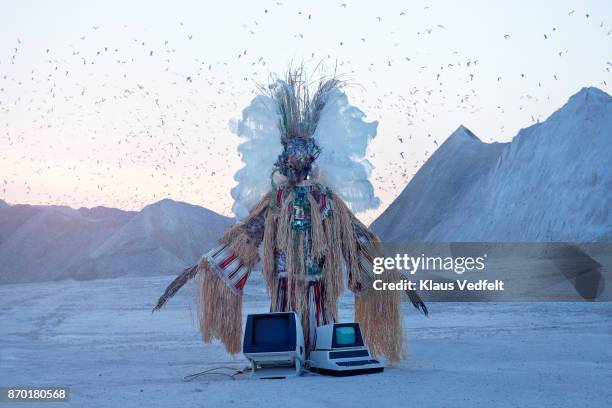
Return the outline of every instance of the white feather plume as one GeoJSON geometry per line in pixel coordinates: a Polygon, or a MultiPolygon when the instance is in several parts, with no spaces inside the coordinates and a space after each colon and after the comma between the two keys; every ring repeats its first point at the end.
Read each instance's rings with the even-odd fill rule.
{"type": "Polygon", "coordinates": [[[274,168],[274,164],[278,156],[283,150],[279,126],[279,118],[274,100],[270,97],[258,94],[243,111],[241,120],[234,120],[230,122],[230,129],[240,137],[246,140],[238,146],[238,150],[244,163],[243,167],[235,173],[234,179],[238,184],[230,190],[234,201],[232,211],[239,220],[246,218],[250,210],[270,189],[270,176],[274,168]]]}
{"type": "Polygon", "coordinates": [[[314,136],[317,144],[321,149],[320,155],[314,163],[318,168],[318,180],[344,199],[349,205],[354,213],[377,208],[380,204],[380,199],[375,195],[373,187],[369,179],[373,167],[366,157],[367,145],[376,136],[378,121],[366,122],[364,113],[356,107],[349,104],[346,94],[338,89],[334,89],[328,96],[320,117],[314,136]]]}
{"type": "MultiPolygon", "coordinates": [[[[312,177],[329,188],[345,200],[352,210],[356,212],[377,208],[380,202],[369,179],[373,165],[365,158],[368,144],[376,135],[378,121],[366,122],[364,112],[349,104],[346,94],[337,88],[327,94],[325,105],[320,114],[319,121],[313,137],[321,150],[319,157],[315,160],[312,177]]],[[[249,211],[270,189],[270,176],[274,169],[274,163],[283,150],[279,125],[280,116],[274,98],[258,94],[242,112],[242,119],[229,122],[231,130],[240,137],[246,140],[237,147],[244,165],[234,176],[238,184],[230,191],[234,201],[232,210],[238,219],[243,219],[248,215],[249,211]]]]}

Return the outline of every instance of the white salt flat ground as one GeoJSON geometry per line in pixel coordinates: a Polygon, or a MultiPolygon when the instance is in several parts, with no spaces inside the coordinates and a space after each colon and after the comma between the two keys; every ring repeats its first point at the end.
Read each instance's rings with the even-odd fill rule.
{"type": "MultiPolygon", "coordinates": [[[[310,376],[286,380],[229,380],[223,377],[209,377],[183,383],[182,376],[220,365],[242,367],[246,364],[242,357],[230,358],[219,344],[202,344],[193,319],[193,286],[186,287],[161,313],[151,314],[149,309],[171,278],[153,277],[93,281],[41,283],[0,286],[0,386],[70,386],[71,396],[69,403],[45,403],[38,406],[111,407],[264,407],[268,406],[315,407],[460,407],[464,406],[553,407],[610,407],[612,402],[612,303],[431,303],[429,319],[419,316],[406,304],[405,315],[410,356],[399,365],[380,374],[342,378],[310,376]]],[[[266,311],[268,302],[259,282],[249,288],[244,312],[266,311]]],[[[341,305],[342,318],[350,319],[352,304],[348,296],[341,305]]],[[[18,408],[36,405],[20,403],[18,408]]]]}

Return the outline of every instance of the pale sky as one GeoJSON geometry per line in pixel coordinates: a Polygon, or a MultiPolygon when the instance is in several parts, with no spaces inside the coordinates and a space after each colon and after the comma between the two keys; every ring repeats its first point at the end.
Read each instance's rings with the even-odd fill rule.
{"type": "Polygon", "coordinates": [[[544,119],[584,86],[596,86],[609,93],[612,80],[612,2],[608,1],[302,1],[226,1],[212,2],[101,1],[36,1],[3,2],[0,26],[0,197],[10,203],[62,204],[75,207],[103,205],[135,210],[166,197],[199,205],[230,216],[232,176],[241,165],[236,149],[239,139],[228,130],[229,119],[238,118],[256,91],[255,84],[266,82],[271,73],[282,73],[291,62],[313,67],[321,61],[347,75],[349,100],[365,112],[368,120],[379,120],[378,136],[370,147],[369,157],[375,168],[371,179],[382,202],[380,209],[360,216],[368,222],[389,205],[431,153],[462,123],[485,142],[508,141],[522,128],[544,119]]]}

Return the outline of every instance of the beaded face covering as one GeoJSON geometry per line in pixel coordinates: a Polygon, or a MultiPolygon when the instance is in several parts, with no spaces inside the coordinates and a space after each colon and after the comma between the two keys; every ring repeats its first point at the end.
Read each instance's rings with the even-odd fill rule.
{"type": "Polygon", "coordinates": [[[283,140],[283,145],[284,149],[282,153],[275,164],[276,169],[283,175],[287,177],[287,180],[290,185],[295,185],[307,179],[312,168],[312,164],[320,152],[320,148],[316,144],[312,138],[293,137],[283,140]]]}

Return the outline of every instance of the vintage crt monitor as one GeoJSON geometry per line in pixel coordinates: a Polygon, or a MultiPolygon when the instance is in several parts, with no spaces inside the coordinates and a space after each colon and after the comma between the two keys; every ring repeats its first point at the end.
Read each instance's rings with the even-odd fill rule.
{"type": "Polygon", "coordinates": [[[279,312],[275,313],[252,314],[247,317],[243,342],[243,354],[251,363],[252,371],[251,378],[282,378],[300,375],[305,354],[304,337],[299,316],[293,312],[279,312]]]}
{"type": "Polygon", "coordinates": [[[384,367],[380,362],[372,357],[368,349],[364,344],[359,324],[357,323],[332,323],[317,328],[315,349],[310,354],[309,358],[311,370],[324,374],[336,375],[337,376],[363,374],[383,371],[384,367]]]}

